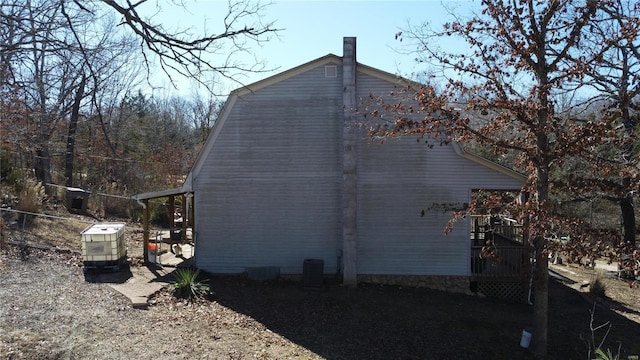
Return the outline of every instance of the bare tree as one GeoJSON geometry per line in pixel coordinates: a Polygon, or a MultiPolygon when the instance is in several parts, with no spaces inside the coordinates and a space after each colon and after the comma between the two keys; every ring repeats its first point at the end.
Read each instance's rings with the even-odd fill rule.
{"type": "Polygon", "coordinates": [[[59,40],[68,27],[61,15],[61,4],[37,4],[29,1],[24,4],[26,9],[22,27],[28,40],[26,51],[16,52],[20,59],[14,70],[16,77],[16,83],[25,94],[24,103],[31,112],[36,124],[36,134],[33,141],[35,156],[35,174],[37,179],[46,184],[51,183],[51,153],[49,143],[53,131],[69,112],[69,100],[78,80],[80,72],[74,47],[68,46],[59,40]]]}
{"type": "MultiPolygon", "coordinates": [[[[32,115],[29,121],[35,128],[22,151],[32,151],[34,155],[34,167],[37,178],[44,183],[51,183],[51,157],[50,140],[55,129],[72,115],[73,119],[69,124],[66,165],[67,183],[72,184],[74,141],[73,125],[82,115],[83,106],[92,113],[92,118],[97,120],[112,156],[117,157],[116,147],[110,138],[103,107],[105,85],[120,72],[127,72],[141,64],[146,68],[147,80],[158,65],[173,82],[176,76],[185,76],[199,82],[213,93],[213,84],[204,81],[211,73],[233,80],[238,73],[264,70],[260,61],[244,63],[238,55],[248,53],[248,44],[266,42],[276,31],[270,22],[263,22],[265,5],[252,1],[231,1],[222,22],[221,31],[216,33],[206,31],[200,36],[189,36],[187,29],[169,31],[147,14],[154,3],[159,6],[159,2],[144,0],[134,2],[129,0],[19,0],[10,4],[0,3],[0,79],[4,90],[11,92],[13,97],[20,100],[32,115]],[[108,19],[118,17],[118,26],[113,26],[108,19]]],[[[172,3],[178,6],[186,6],[177,1],[172,3]]]]}
{"type": "MultiPolygon", "coordinates": [[[[3,70],[2,86],[9,89],[28,111],[34,128],[33,135],[21,142],[23,151],[31,151],[34,155],[33,165],[37,179],[44,183],[52,183],[52,159],[51,138],[54,132],[73,115],[74,119],[69,123],[72,128],[79,118],[81,102],[103,87],[102,80],[118,70],[118,64],[124,64],[124,49],[130,48],[122,36],[114,36],[104,20],[84,11],[72,12],[66,8],[64,1],[33,1],[16,2],[10,5],[2,5],[2,23],[7,26],[3,32],[2,53],[5,58],[3,70]],[[91,70],[88,79],[86,70],[91,70]]],[[[68,149],[67,167],[73,164],[73,141],[68,149]]],[[[74,130],[70,129],[69,136],[71,141],[74,130]]]]}
{"type": "MultiPolygon", "coordinates": [[[[242,54],[246,55],[250,54],[248,43],[261,43],[269,40],[271,35],[277,32],[273,22],[263,22],[267,5],[263,4],[258,1],[242,0],[237,1],[229,0],[227,13],[223,19],[221,32],[211,33],[207,31],[200,37],[187,37],[183,31],[170,32],[164,29],[162,25],[153,23],[142,16],[140,10],[149,0],[133,2],[129,0],[92,0],[102,3],[122,16],[122,25],[137,35],[140,42],[140,52],[148,69],[153,68],[151,54],[157,57],[160,66],[168,77],[173,80],[174,72],[180,75],[197,81],[211,91],[211,85],[203,80],[213,75],[217,75],[241,83],[236,77],[238,73],[266,71],[261,61],[247,62],[240,60],[238,55],[242,54]],[[222,55],[225,59],[220,63],[214,62],[207,57],[210,55],[222,55]]],[[[78,1],[73,0],[79,7],[84,8],[78,1]]],[[[175,4],[183,4],[180,2],[171,1],[175,4]]]]}
{"type": "Polygon", "coordinates": [[[72,109],[69,120],[67,143],[65,157],[65,184],[68,188],[73,186],[73,173],[74,155],[76,135],[77,126],[79,118],[80,107],[84,92],[86,81],[86,77],[83,77],[79,85],[73,102],[72,109]]]}
{"type": "Polygon", "coordinates": [[[209,133],[217,118],[221,109],[223,102],[217,99],[213,96],[211,94],[206,98],[199,94],[195,94],[190,101],[191,109],[190,113],[192,126],[194,126],[198,132],[199,139],[203,144],[209,135],[209,133]]]}
{"type": "Polygon", "coordinates": [[[588,58],[597,60],[585,68],[587,75],[583,84],[595,90],[595,95],[587,99],[588,103],[598,103],[607,108],[610,117],[617,118],[623,128],[625,140],[619,150],[617,159],[608,159],[609,164],[603,164],[602,168],[612,173],[624,174],[619,184],[612,189],[614,198],[619,202],[624,232],[624,241],[632,245],[636,245],[636,224],[633,194],[639,190],[632,179],[638,164],[637,156],[636,129],[640,123],[640,79],[637,75],[640,71],[640,38],[638,33],[640,26],[640,4],[634,1],[620,0],[610,0],[602,3],[602,11],[597,19],[590,26],[590,37],[584,39],[583,53],[588,58]],[[613,165],[616,171],[609,170],[613,165]]]}

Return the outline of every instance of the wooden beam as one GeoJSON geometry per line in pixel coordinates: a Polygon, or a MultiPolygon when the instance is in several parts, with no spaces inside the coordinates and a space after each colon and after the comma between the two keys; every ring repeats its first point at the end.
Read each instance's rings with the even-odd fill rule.
{"type": "Polygon", "coordinates": [[[183,241],[186,241],[187,237],[187,231],[186,233],[188,220],[187,213],[187,199],[186,195],[183,194],[181,197],[182,203],[181,213],[182,221],[182,230],[181,228],[182,237],[183,241]]]}
{"type": "Polygon", "coordinates": [[[172,233],[175,227],[174,217],[175,215],[175,197],[176,196],[173,195],[169,196],[169,202],[168,213],[169,224],[170,234],[172,233]]]}
{"type": "Polygon", "coordinates": [[[143,260],[145,264],[148,264],[149,259],[148,254],[149,240],[150,236],[149,225],[149,200],[147,199],[142,200],[144,205],[143,208],[143,260]]]}

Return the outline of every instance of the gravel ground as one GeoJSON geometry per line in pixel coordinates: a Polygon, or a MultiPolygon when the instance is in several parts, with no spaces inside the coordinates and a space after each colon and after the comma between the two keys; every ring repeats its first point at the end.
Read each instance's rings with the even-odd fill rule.
{"type": "MultiPolygon", "coordinates": [[[[192,303],[178,301],[163,290],[154,297],[148,310],[133,309],[127,299],[106,284],[86,282],[77,253],[31,249],[25,252],[11,245],[8,252],[0,253],[0,358],[5,359],[433,359],[445,358],[466,359],[496,359],[531,358],[529,352],[519,347],[521,330],[531,321],[531,307],[521,304],[508,304],[483,298],[427,290],[362,285],[357,289],[347,289],[331,283],[321,291],[306,291],[293,282],[254,283],[237,277],[215,277],[211,279],[214,297],[192,303]]],[[[553,281],[550,285],[550,359],[587,359],[587,343],[592,335],[589,329],[591,303],[585,295],[553,281]]],[[[627,299],[623,301],[604,300],[597,302],[594,326],[609,321],[613,326],[604,344],[615,351],[621,343],[624,356],[640,354],[638,292],[618,280],[607,291],[627,299]],[[608,311],[611,306],[618,312],[608,311]]],[[[598,341],[605,335],[600,331],[595,334],[598,341]]]]}
{"type": "Polygon", "coordinates": [[[148,310],[133,310],[126,298],[105,284],[86,283],[77,256],[46,251],[32,250],[27,261],[22,261],[16,249],[0,257],[0,355],[2,359],[190,359],[289,358],[293,359],[318,358],[314,354],[288,341],[249,317],[219,305],[205,301],[194,304],[173,301],[169,295],[161,293],[148,310]]]}

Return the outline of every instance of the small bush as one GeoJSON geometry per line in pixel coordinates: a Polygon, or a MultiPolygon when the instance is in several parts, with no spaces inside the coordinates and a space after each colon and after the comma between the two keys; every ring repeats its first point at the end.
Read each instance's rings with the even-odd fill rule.
{"type": "Polygon", "coordinates": [[[129,217],[129,200],[115,197],[103,196],[103,204],[104,212],[106,216],[129,217]]]}
{"type": "Polygon", "coordinates": [[[22,242],[19,246],[19,256],[21,260],[21,261],[25,262],[29,260],[31,253],[31,249],[27,244],[23,243],[22,242]]]}
{"type": "Polygon", "coordinates": [[[591,285],[589,291],[590,295],[591,295],[598,298],[602,298],[602,299],[606,298],[606,286],[600,277],[596,277],[591,283],[591,285]]]}
{"type": "Polygon", "coordinates": [[[176,297],[189,299],[190,301],[196,298],[201,298],[209,295],[209,287],[206,279],[202,280],[198,279],[200,275],[200,270],[191,268],[179,268],[174,272],[175,282],[169,285],[169,291],[176,297]]]}
{"type": "Polygon", "coordinates": [[[595,352],[596,358],[594,359],[599,360],[617,360],[619,359],[619,355],[614,355],[609,348],[608,350],[607,348],[606,352],[602,349],[601,348],[597,348],[595,352]]]}
{"type": "Polygon", "coordinates": [[[159,226],[166,227],[169,225],[169,218],[168,207],[166,203],[150,202],[150,221],[151,223],[159,226]]]}
{"type": "Polygon", "coordinates": [[[13,159],[7,156],[6,153],[0,151],[0,178],[2,182],[8,185],[13,187],[17,192],[21,191],[24,184],[24,175],[21,169],[15,166],[13,159]]]}
{"type": "MultiPolygon", "coordinates": [[[[611,330],[612,326],[611,322],[608,321],[598,326],[594,326],[594,319],[595,315],[596,303],[594,302],[592,310],[590,311],[591,317],[589,327],[591,331],[591,338],[589,342],[589,350],[588,359],[603,360],[619,360],[622,344],[619,342],[617,353],[615,354],[609,349],[604,350],[603,346],[611,330]],[[596,332],[605,331],[598,341],[597,339],[596,332]]],[[[601,283],[597,278],[594,283],[598,282],[601,283]]]]}
{"type": "MultiPolygon", "coordinates": [[[[20,193],[18,207],[16,208],[20,211],[31,213],[41,213],[42,211],[44,201],[46,201],[46,194],[44,186],[40,183],[31,183],[26,185],[20,193]]],[[[25,221],[27,225],[30,225],[33,220],[34,216],[29,214],[21,214],[20,221],[25,221]]]]}
{"type": "Polygon", "coordinates": [[[25,183],[24,179],[25,177],[22,170],[18,168],[11,168],[5,177],[4,175],[3,177],[8,185],[12,186],[17,192],[24,190],[25,183]]]}
{"type": "Polygon", "coordinates": [[[6,229],[7,231],[7,226],[3,219],[0,218],[0,251],[6,251],[7,249],[7,236],[6,229]]]}

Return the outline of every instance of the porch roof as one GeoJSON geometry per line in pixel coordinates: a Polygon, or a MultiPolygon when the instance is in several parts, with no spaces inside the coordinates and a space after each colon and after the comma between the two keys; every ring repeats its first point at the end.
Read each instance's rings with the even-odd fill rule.
{"type": "Polygon", "coordinates": [[[188,191],[183,188],[177,189],[169,189],[152,192],[148,192],[134,195],[131,197],[135,200],[143,200],[164,197],[180,195],[192,192],[188,191]]]}

